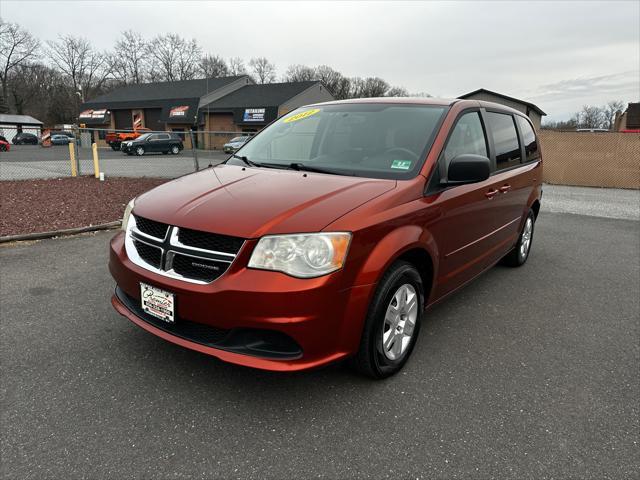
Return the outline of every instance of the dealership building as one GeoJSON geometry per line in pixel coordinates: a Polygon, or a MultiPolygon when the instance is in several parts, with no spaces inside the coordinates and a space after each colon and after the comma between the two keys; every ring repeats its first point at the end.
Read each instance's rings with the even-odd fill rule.
{"type": "Polygon", "coordinates": [[[187,149],[191,146],[189,131],[214,132],[207,134],[200,133],[195,137],[199,147],[207,149],[220,148],[228,139],[231,134],[256,132],[278,117],[303,105],[331,100],[334,98],[321,83],[316,81],[257,84],[247,75],[230,77],[138,84],[120,88],[86,102],[82,105],[78,120],[81,127],[96,129],[93,133],[93,139],[99,144],[103,143],[106,130],[127,130],[146,128],[153,130],[179,132],[184,139],[187,149]]]}

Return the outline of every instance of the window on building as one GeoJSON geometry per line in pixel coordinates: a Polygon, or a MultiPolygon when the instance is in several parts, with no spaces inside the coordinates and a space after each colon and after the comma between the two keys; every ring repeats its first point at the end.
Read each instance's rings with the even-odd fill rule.
{"type": "Polygon", "coordinates": [[[185,139],[185,132],[184,128],[174,128],[173,127],[172,132],[175,132],[180,138],[183,142],[185,139]]]}
{"type": "Polygon", "coordinates": [[[497,170],[509,168],[521,163],[521,151],[513,116],[509,114],[498,113],[494,112],[487,112],[486,116],[492,132],[494,143],[496,158],[496,166],[497,170]]]}
{"type": "Polygon", "coordinates": [[[518,116],[516,117],[523,141],[525,149],[525,161],[531,161],[539,159],[539,151],[536,136],[534,131],[530,123],[523,117],[518,116]]]}

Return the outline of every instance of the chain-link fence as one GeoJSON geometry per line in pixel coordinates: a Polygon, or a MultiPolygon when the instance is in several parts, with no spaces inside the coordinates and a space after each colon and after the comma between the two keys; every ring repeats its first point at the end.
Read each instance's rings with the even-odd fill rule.
{"type": "Polygon", "coordinates": [[[92,175],[101,171],[105,177],[134,177],[175,178],[224,161],[238,147],[223,147],[236,137],[249,137],[238,132],[191,131],[187,132],[143,131],[92,129],[79,129],[72,132],[45,133],[37,145],[10,145],[9,151],[0,151],[0,180],[14,180],[63,177],[81,175],[92,175]]]}
{"type": "Polygon", "coordinates": [[[65,144],[57,145],[47,148],[37,145],[25,144],[27,145],[9,145],[9,151],[0,151],[0,180],[20,180],[40,178],[53,178],[71,176],[72,172],[72,165],[69,146],[65,144]]]}

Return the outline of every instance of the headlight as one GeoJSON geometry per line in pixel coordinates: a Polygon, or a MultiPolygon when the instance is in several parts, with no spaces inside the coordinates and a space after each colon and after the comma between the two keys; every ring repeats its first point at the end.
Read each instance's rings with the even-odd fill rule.
{"type": "Polygon", "coordinates": [[[322,233],[266,236],[260,239],[253,252],[248,266],[252,268],[279,271],[295,277],[308,278],[322,276],[337,270],[344,265],[352,234],[345,232],[337,233],[322,233]]]}
{"type": "Polygon", "coordinates": [[[124,211],[123,217],[122,220],[121,229],[126,231],[127,227],[131,214],[134,204],[135,199],[134,197],[127,205],[124,211]]]}

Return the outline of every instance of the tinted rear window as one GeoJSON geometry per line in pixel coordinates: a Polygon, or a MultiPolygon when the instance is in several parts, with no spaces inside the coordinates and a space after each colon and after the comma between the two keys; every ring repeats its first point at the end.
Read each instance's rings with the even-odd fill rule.
{"type": "Polygon", "coordinates": [[[487,112],[486,114],[493,137],[496,157],[496,167],[498,170],[512,167],[521,163],[521,157],[520,146],[514,121],[512,115],[493,112],[487,112]]]}
{"type": "Polygon", "coordinates": [[[539,151],[536,136],[534,131],[530,123],[523,117],[517,116],[516,118],[520,129],[525,149],[525,161],[531,161],[535,160],[539,158],[539,151]]]}

